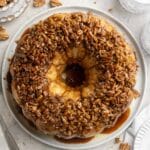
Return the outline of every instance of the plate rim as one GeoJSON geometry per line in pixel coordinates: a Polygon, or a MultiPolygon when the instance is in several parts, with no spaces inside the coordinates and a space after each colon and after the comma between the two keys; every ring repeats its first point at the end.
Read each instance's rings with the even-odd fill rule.
{"type": "MultiPolygon", "coordinates": [[[[125,126],[120,129],[118,129],[116,133],[111,135],[112,136],[106,139],[102,142],[100,144],[98,143],[91,146],[88,146],[88,149],[91,148],[93,148],[104,144],[110,141],[127,129],[139,112],[139,111],[141,108],[143,102],[143,98],[146,92],[147,82],[147,71],[146,73],[147,67],[145,61],[144,56],[142,53],[141,47],[140,47],[138,42],[129,29],[129,28],[122,23],[117,18],[102,10],[99,10],[95,8],[91,7],[74,5],[75,6],[61,6],[53,8],[50,8],[41,12],[41,13],[35,15],[25,22],[25,24],[20,28],[19,29],[12,38],[9,43],[7,49],[4,54],[1,67],[2,73],[1,71],[2,94],[4,98],[4,100],[9,110],[13,117],[23,130],[35,139],[43,143],[56,148],[67,149],[72,150],[70,149],[75,150],[76,148],[68,148],[64,146],[60,146],[52,143],[49,143],[43,139],[40,138],[36,136],[32,133],[19,121],[10,107],[8,102],[4,86],[4,79],[5,75],[3,71],[5,66],[5,62],[7,58],[7,54],[9,51],[10,44],[15,40],[17,36],[26,26],[27,25],[36,18],[45,14],[49,12],[52,12],[56,10],[61,11],[69,9],[81,9],[82,12],[84,10],[96,12],[100,13],[109,18],[108,20],[109,22],[109,19],[113,20],[116,24],[120,25],[128,34],[132,40],[134,44],[138,48],[138,52],[142,61],[143,70],[144,76],[144,88],[140,99],[141,101],[139,106],[135,113],[126,124],[126,126],[125,126]]],[[[81,147],[83,148],[78,148],[78,149],[82,150],[87,148],[81,147]]]]}

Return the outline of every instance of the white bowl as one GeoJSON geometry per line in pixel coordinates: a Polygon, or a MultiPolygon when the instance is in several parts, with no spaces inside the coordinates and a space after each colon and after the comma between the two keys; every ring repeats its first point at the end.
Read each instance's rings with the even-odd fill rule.
{"type": "Polygon", "coordinates": [[[4,11],[6,11],[10,8],[12,8],[15,4],[16,2],[17,4],[18,0],[13,0],[13,1],[6,5],[7,6],[1,7],[0,8],[0,13],[4,11]]]}
{"type": "Polygon", "coordinates": [[[99,146],[111,140],[117,136],[127,128],[131,123],[138,112],[141,105],[146,85],[146,73],[144,59],[139,47],[135,39],[127,28],[120,22],[118,20],[104,12],[91,8],[75,6],[70,6],[72,7],[59,7],[47,10],[43,12],[42,12],[30,20],[28,21],[20,28],[12,39],[6,51],[3,62],[2,69],[2,86],[4,98],[7,104],[9,109],[16,120],[25,131],[33,137],[41,142],[51,146],[67,150],[84,149],[90,149],[94,147],[99,146]],[[139,91],[141,95],[137,100],[133,100],[132,104],[130,106],[131,112],[129,117],[119,129],[110,134],[100,134],[94,138],[94,139],[87,143],[81,144],[67,144],[57,141],[51,136],[45,135],[40,132],[33,127],[28,122],[22,115],[22,114],[18,113],[15,102],[14,101],[11,94],[8,90],[8,85],[6,80],[4,80],[7,74],[9,67],[10,61],[9,63],[8,58],[12,58],[15,52],[16,44],[15,40],[18,40],[24,31],[26,29],[36,23],[42,20],[55,13],[64,12],[87,12],[91,11],[94,14],[98,16],[104,17],[106,19],[112,24],[123,34],[125,38],[128,42],[135,50],[135,51],[137,58],[137,62],[139,67],[138,70],[136,87],[135,88],[139,91]]]}
{"type": "Polygon", "coordinates": [[[18,17],[24,12],[28,5],[28,2],[31,0],[14,0],[13,2],[9,4],[5,7],[0,8],[0,23],[8,22],[13,20],[18,17]]]}

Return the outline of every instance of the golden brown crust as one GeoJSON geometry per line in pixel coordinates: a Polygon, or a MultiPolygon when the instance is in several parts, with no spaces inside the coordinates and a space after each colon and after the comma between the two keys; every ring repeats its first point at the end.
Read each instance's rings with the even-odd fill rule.
{"type": "Polygon", "coordinates": [[[15,93],[14,97],[19,97],[19,104],[23,111],[25,116],[30,120],[32,120],[37,127],[44,132],[50,134],[52,133],[64,138],[81,137],[88,137],[100,132],[105,128],[113,126],[117,119],[128,107],[135,95],[134,85],[136,81],[135,78],[137,69],[136,60],[133,50],[128,45],[122,36],[108,23],[104,19],[96,17],[90,14],[76,13],[56,14],[37,24],[28,29],[22,36],[18,43],[14,57],[11,64],[11,72],[14,84],[15,93]],[[66,77],[63,73],[65,66],[72,61],[79,63],[85,70],[86,79],[81,86],[75,87],[71,87],[65,84],[64,80],[66,77]]]}

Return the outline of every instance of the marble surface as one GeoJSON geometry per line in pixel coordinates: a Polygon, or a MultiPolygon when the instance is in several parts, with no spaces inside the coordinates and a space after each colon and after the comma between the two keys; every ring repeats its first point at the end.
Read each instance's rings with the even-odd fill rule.
{"type": "MultiPolygon", "coordinates": [[[[150,10],[148,13],[142,14],[137,15],[129,13],[121,7],[118,1],[116,0],[61,0],[64,6],[73,5],[88,6],[96,8],[100,10],[107,11],[105,12],[109,13],[117,18],[129,28],[139,43],[140,43],[140,38],[141,32],[143,29],[144,25],[150,21],[150,10]]],[[[55,148],[49,147],[37,141],[23,131],[13,118],[10,113],[1,95],[0,98],[0,113],[2,114],[9,129],[12,134],[18,145],[20,150],[33,150],[33,148],[37,150],[55,150],[55,148]]],[[[7,28],[8,31],[10,36],[10,39],[6,41],[0,42],[0,65],[2,62],[3,56],[9,43],[9,42],[15,33],[22,25],[25,22],[29,19],[43,10],[47,9],[49,8],[48,4],[40,8],[33,8],[32,5],[32,1],[29,5],[29,6],[25,12],[20,17],[13,21],[8,23],[0,24],[7,28]]],[[[143,107],[150,103],[149,96],[150,98],[150,55],[149,55],[143,50],[142,50],[146,61],[147,69],[147,74],[148,76],[146,92],[144,99],[143,107]]],[[[2,145],[0,141],[0,150],[6,150],[3,143],[2,145]]],[[[104,149],[102,150],[106,149],[106,145],[104,145],[103,148],[102,147],[96,148],[97,150],[104,149]]],[[[110,149],[113,150],[118,150],[116,149],[118,148],[114,147],[110,149]]]]}

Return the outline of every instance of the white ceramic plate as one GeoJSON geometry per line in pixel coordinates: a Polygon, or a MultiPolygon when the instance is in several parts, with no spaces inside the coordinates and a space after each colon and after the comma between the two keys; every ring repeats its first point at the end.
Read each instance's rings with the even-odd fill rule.
{"type": "Polygon", "coordinates": [[[47,10],[39,14],[33,18],[23,25],[21,29],[19,29],[11,41],[8,47],[4,57],[2,68],[2,82],[3,94],[8,107],[16,120],[25,131],[38,140],[48,145],[63,149],[75,150],[76,149],[90,149],[96,146],[102,145],[103,144],[111,140],[115,137],[117,136],[127,128],[133,120],[137,113],[141,105],[143,96],[144,95],[146,80],[146,74],[144,60],[139,48],[135,39],[126,27],[125,27],[116,19],[109,15],[104,12],[90,8],[84,7],[80,7],[73,6],[69,7],[59,7],[47,10]],[[8,71],[9,65],[9,63],[8,58],[12,58],[15,52],[16,45],[15,41],[18,40],[24,31],[26,29],[36,23],[42,20],[55,13],[64,12],[80,12],[86,12],[90,11],[94,14],[98,16],[100,16],[106,19],[118,29],[119,32],[123,34],[125,38],[135,50],[139,67],[137,77],[136,89],[140,92],[141,96],[136,100],[133,101],[130,107],[131,108],[131,112],[129,117],[125,123],[117,130],[114,132],[110,134],[100,134],[94,138],[94,139],[87,143],[83,144],[67,144],[56,141],[52,136],[48,136],[43,134],[38,131],[28,123],[28,121],[21,115],[23,114],[18,113],[15,102],[13,101],[11,93],[6,89],[8,88],[7,81],[3,79],[6,75],[8,71]]]}
{"type": "Polygon", "coordinates": [[[149,120],[145,122],[141,128],[139,130],[135,139],[134,146],[134,150],[149,150],[150,148],[150,118],[149,120]]]}

